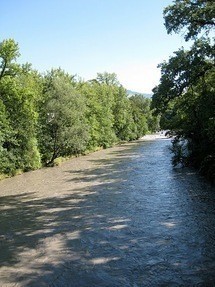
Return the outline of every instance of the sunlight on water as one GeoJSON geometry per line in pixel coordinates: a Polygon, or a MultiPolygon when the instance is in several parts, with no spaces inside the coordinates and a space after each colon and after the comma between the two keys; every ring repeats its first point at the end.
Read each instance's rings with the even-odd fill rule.
{"type": "Polygon", "coordinates": [[[0,286],[61,286],[88,287],[155,286],[212,286],[215,281],[215,214],[214,209],[215,195],[214,188],[192,170],[188,169],[174,169],[171,165],[171,155],[169,149],[170,139],[158,139],[131,143],[103,151],[65,163],[62,167],[38,171],[0,182],[1,197],[0,202],[0,266],[0,286]]]}

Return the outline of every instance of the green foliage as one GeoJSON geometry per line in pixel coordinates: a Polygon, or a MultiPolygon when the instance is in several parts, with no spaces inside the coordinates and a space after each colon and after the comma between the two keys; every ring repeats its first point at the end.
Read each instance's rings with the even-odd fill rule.
{"type": "Polygon", "coordinates": [[[114,119],[112,111],[113,104],[114,100],[113,91],[113,87],[105,82],[101,83],[97,80],[93,80],[87,83],[86,83],[80,87],[80,92],[85,96],[87,108],[87,112],[86,116],[89,127],[89,136],[88,149],[93,149],[97,147],[101,147],[106,148],[112,146],[116,141],[116,137],[113,128],[113,121],[114,119]]]}
{"type": "Polygon", "coordinates": [[[10,126],[13,131],[13,142],[17,143],[15,151],[16,157],[16,167],[25,170],[34,169],[40,167],[40,159],[39,154],[37,150],[36,137],[36,131],[35,127],[37,118],[37,116],[34,99],[34,95],[35,91],[31,90],[31,87],[29,87],[29,82],[25,77],[25,81],[21,76],[16,78],[4,78],[1,82],[0,87],[1,93],[3,97],[3,102],[6,108],[8,114],[9,122],[10,126]]]}
{"type": "Polygon", "coordinates": [[[164,9],[164,13],[165,25],[168,33],[174,32],[177,33],[182,30],[186,29],[185,37],[186,41],[193,38],[196,38],[202,30],[208,34],[215,25],[214,17],[215,13],[215,5],[214,1],[210,0],[175,0],[172,5],[169,6],[164,9]]]}
{"type": "Polygon", "coordinates": [[[54,73],[45,77],[44,89],[45,91],[41,105],[40,111],[39,128],[39,143],[43,161],[47,164],[52,164],[55,159],[60,156],[68,156],[74,154],[80,153],[85,149],[88,137],[88,129],[85,120],[85,105],[84,98],[74,90],[71,80],[64,74],[54,73]]]}
{"type": "Polygon", "coordinates": [[[215,92],[214,88],[215,76],[215,66],[214,62],[215,54],[214,38],[198,38],[200,32],[204,31],[208,34],[214,25],[214,18],[215,6],[213,1],[188,1],[176,0],[173,5],[167,7],[164,11],[167,30],[169,33],[173,31],[178,32],[184,28],[188,30],[185,36],[185,41],[195,37],[195,41],[190,49],[186,51],[182,49],[174,53],[174,57],[170,57],[169,61],[158,65],[161,69],[161,75],[160,84],[152,90],[154,93],[152,102],[152,106],[157,114],[161,113],[161,127],[165,129],[170,129],[170,133],[176,136],[173,146],[174,155],[173,160],[174,164],[178,163],[191,164],[197,167],[206,175],[212,179],[215,171],[215,148],[214,144],[215,140],[215,92]]]}
{"type": "Polygon", "coordinates": [[[132,112],[134,123],[134,129],[133,131],[135,135],[135,139],[137,139],[141,137],[147,133],[148,129],[147,120],[145,114],[146,116],[146,112],[145,108],[147,107],[146,100],[142,95],[135,95],[130,98],[130,100],[132,108],[132,112]]]}
{"type": "Polygon", "coordinates": [[[2,115],[1,124],[3,126],[1,130],[1,143],[0,147],[2,160],[0,166],[1,173],[14,174],[17,169],[26,170],[35,169],[40,167],[40,155],[37,148],[36,130],[37,112],[36,104],[38,93],[38,83],[36,80],[37,76],[30,69],[27,71],[16,64],[16,69],[14,69],[15,65],[11,66],[12,62],[19,55],[18,46],[14,41],[9,39],[2,42],[0,46],[1,69],[0,86],[1,110],[1,117],[2,115]]]}
{"type": "Polygon", "coordinates": [[[19,55],[20,55],[19,52],[18,44],[12,39],[8,39],[3,41],[0,43],[0,81],[5,75],[9,75],[13,74],[13,76],[16,69],[16,65],[13,64],[13,60],[14,62],[19,55]]]}
{"type": "Polygon", "coordinates": [[[159,85],[153,89],[153,107],[159,112],[165,111],[169,101],[181,96],[182,94],[186,92],[188,88],[196,85],[196,83],[203,80],[205,75],[215,66],[212,60],[215,54],[215,47],[210,45],[210,41],[205,39],[201,39],[196,41],[189,51],[185,51],[183,48],[176,52],[174,52],[175,56],[171,57],[168,62],[164,62],[159,65],[161,69],[161,77],[159,85]]]}
{"type": "Polygon", "coordinates": [[[0,175],[1,173],[8,174],[12,174],[14,173],[16,169],[15,162],[15,157],[13,152],[14,148],[18,145],[14,137],[14,133],[10,125],[8,117],[5,106],[2,101],[1,99],[0,101],[0,175]]]}
{"type": "Polygon", "coordinates": [[[97,111],[99,126],[100,138],[99,136],[98,146],[101,146],[105,148],[112,146],[116,141],[116,138],[113,127],[114,121],[114,117],[112,111],[114,100],[113,87],[110,85],[105,83],[103,84],[98,84],[94,83],[94,87],[97,98],[97,100],[96,100],[99,105],[99,109],[97,111]]]}
{"type": "Polygon", "coordinates": [[[120,85],[118,79],[117,80],[117,75],[115,73],[111,73],[105,72],[103,73],[97,73],[97,78],[95,80],[96,82],[101,84],[105,84],[109,86],[118,86],[120,85]]]}
{"type": "Polygon", "coordinates": [[[120,84],[115,73],[98,73],[97,78],[87,82],[79,81],[61,69],[53,69],[42,75],[32,69],[31,64],[27,63],[22,65],[16,64],[16,60],[19,55],[18,44],[11,38],[0,43],[0,175],[14,175],[19,172],[37,169],[44,165],[57,165],[65,158],[90,151],[109,147],[118,142],[133,140],[143,136],[156,122],[149,108],[150,103],[147,99],[128,98],[126,91],[120,84]]]}
{"type": "Polygon", "coordinates": [[[159,118],[158,116],[154,116],[151,107],[151,99],[147,98],[140,94],[136,94],[136,95],[131,97],[130,100],[132,105],[133,111],[133,116],[134,120],[137,124],[137,136],[139,137],[144,135],[148,132],[154,133],[155,131],[159,130],[159,118]]]}
{"type": "Polygon", "coordinates": [[[134,134],[133,129],[134,125],[134,121],[132,113],[132,107],[130,101],[127,96],[126,90],[121,86],[115,89],[114,96],[114,102],[113,111],[114,119],[114,123],[113,127],[118,140],[125,141],[133,140],[136,136],[134,134]]]}

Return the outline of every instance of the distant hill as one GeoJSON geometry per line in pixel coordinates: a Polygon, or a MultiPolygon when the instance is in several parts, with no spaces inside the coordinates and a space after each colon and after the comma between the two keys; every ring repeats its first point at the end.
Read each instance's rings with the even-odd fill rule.
{"type": "Polygon", "coordinates": [[[140,94],[147,98],[151,98],[152,96],[152,94],[143,93],[135,92],[137,91],[127,90],[127,94],[130,96],[133,96],[137,94],[140,94]]]}

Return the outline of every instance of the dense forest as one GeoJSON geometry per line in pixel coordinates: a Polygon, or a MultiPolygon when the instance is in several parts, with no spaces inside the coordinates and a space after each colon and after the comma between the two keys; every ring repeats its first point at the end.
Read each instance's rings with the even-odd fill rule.
{"type": "Polygon", "coordinates": [[[165,8],[164,13],[165,26],[169,35],[173,32],[182,34],[186,41],[190,42],[190,48],[186,50],[182,48],[177,51],[170,58],[159,65],[161,72],[160,84],[154,88],[153,93],[152,106],[161,117],[161,128],[170,130],[170,134],[175,136],[172,149],[174,153],[173,164],[191,165],[199,169],[201,173],[205,175],[213,181],[215,180],[215,79],[215,49],[214,42],[215,12],[215,2],[210,0],[175,0],[173,4],[165,8]]]}
{"type": "Polygon", "coordinates": [[[147,133],[155,131],[159,126],[158,116],[153,116],[150,107],[151,100],[146,98],[139,94],[129,97],[125,88],[118,81],[115,73],[98,73],[97,78],[89,81],[80,80],[59,68],[42,74],[32,68],[31,64],[18,64],[19,50],[18,44],[12,39],[6,39],[0,43],[0,171],[1,177],[12,175],[25,171],[37,169],[43,166],[52,165],[60,161],[60,159],[86,153],[101,148],[106,148],[123,141],[129,141],[138,139],[147,133]]]}

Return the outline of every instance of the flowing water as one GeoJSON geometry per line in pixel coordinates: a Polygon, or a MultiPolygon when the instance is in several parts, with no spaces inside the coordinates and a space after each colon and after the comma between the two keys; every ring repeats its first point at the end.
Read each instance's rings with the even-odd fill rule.
{"type": "Polygon", "coordinates": [[[171,166],[171,155],[169,149],[170,139],[158,139],[153,141],[140,141],[101,151],[66,162],[62,166],[28,173],[0,182],[0,286],[45,286],[104,287],[181,286],[215,286],[215,189],[191,169],[176,169],[171,166]]]}

